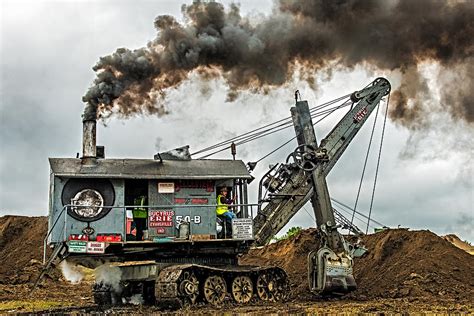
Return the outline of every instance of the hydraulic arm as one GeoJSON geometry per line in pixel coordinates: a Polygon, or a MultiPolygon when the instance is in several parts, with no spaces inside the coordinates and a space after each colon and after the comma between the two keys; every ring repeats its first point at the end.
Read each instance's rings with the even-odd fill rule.
{"type": "Polygon", "coordinates": [[[318,229],[321,233],[323,245],[318,252],[309,254],[309,271],[310,287],[312,291],[321,292],[327,291],[331,292],[355,290],[355,283],[352,276],[352,259],[343,238],[338,232],[326,182],[326,176],[344,152],[357,133],[384,96],[390,92],[390,84],[385,78],[377,78],[367,87],[351,94],[352,107],[326,137],[322,140],[318,146],[307,101],[297,101],[291,112],[297,138],[298,146],[293,153],[288,156],[286,163],[274,167],[262,178],[259,197],[266,204],[258,213],[254,220],[256,244],[261,245],[268,243],[273,236],[281,230],[296,213],[302,207],[311,199],[318,229]],[[262,197],[263,186],[269,193],[267,198],[262,197]]]}

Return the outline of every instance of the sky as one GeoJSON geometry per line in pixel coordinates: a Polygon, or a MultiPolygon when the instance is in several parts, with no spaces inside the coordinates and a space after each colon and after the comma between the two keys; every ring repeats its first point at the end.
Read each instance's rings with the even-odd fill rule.
{"type": "MultiPolygon", "coordinates": [[[[143,47],[157,35],[153,23],[156,16],[165,14],[174,16],[182,22],[181,5],[189,2],[171,1],[59,1],[7,1],[1,1],[0,38],[0,178],[0,215],[46,216],[48,211],[49,168],[48,157],[74,157],[81,149],[83,96],[96,77],[92,68],[101,57],[113,53],[119,46],[134,49],[143,47]]],[[[203,81],[194,73],[178,87],[170,90],[166,99],[166,115],[137,116],[125,119],[111,117],[98,126],[98,144],[105,146],[106,157],[152,158],[155,153],[189,144],[192,152],[288,116],[294,103],[294,91],[298,90],[311,107],[361,89],[380,76],[388,78],[394,88],[400,85],[401,75],[396,71],[381,70],[362,64],[355,67],[314,74],[315,86],[297,78],[265,94],[244,91],[232,102],[227,101],[228,90],[224,79],[203,81]]],[[[430,129],[411,130],[389,120],[386,128],[372,213],[372,217],[387,226],[430,230],[441,235],[453,233],[470,242],[474,242],[473,219],[474,210],[472,125],[449,117],[437,116],[430,129]]],[[[372,116],[328,176],[327,183],[332,197],[349,205],[354,205],[374,115],[372,116]]],[[[237,158],[246,162],[257,160],[294,136],[292,128],[237,148],[237,158]]],[[[371,153],[357,211],[368,214],[378,150],[371,153]]],[[[241,14],[256,20],[272,14],[273,1],[240,1],[241,14]]],[[[426,77],[435,100],[444,87],[434,76],[441,70],[435,63],[423,63],[418,68],[426,77]]],[[[257,179],[268,170],[268,165],[283,161],[297,145],[293,142],[258,164],[254,174],[257,179]]],[[[309,203],[289,223],[282,232],[293,226],[311,227],[316,226],[309,203]]],[[[338,112],[316,126],[316,136],[320,141],[332,128],[344,113],[338,112]]],[[[382,121],[379,117],[374,141],[378,148],[382,121]]],[[[254,181],[249,190],[255,203],[258,180],[254,181]]],[[[230,153],[222,153],[215,158],[231,158],[230,153]]],[[[365,223],[356,220],[357,225],[365,231],[365,223]]],[[[222,1],[227,7],[231,1],[222,1]]]]}

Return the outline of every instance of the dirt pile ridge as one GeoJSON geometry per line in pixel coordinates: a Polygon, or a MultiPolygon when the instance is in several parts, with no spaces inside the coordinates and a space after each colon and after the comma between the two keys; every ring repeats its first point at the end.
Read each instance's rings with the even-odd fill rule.
{"type": "Polygon", "coordinates": [[[466,242],[461,240],[459,237],[453,234],[448,234],[450,235],[443,236],[443,240],[444,239],[451,243],[455,246],[461,249],[462,249],[472,255],[474,255],[474,246],[473,246],[466,242]]]}
{"type": "MultiPolygon", "coordinates": [[[[358,290],[349,296],[358,299],[416,297],[445,298],[468,300],[474,296],[474,257],[431,232],[427,231],[410,231],[402,229],[395,229],[364,236],[362,239],[369,251],[364,257],[355,259],[354,268],[354,275],[358,284],[358,290]]],[[[278,242],[259,249],[253,249],[241,259],[241,264],[270,265],[278,265],[285,269],[289,275],[293,290],[292,294],[293,298],[312,298],[308,292],[307,277],[307,265],[306,260],[308,252],[318,248],[315,229],[307,229],[291,239],[278,242]]]]}
{"type": "Polygon", "coordinates": [[[365,295],[369,297],[388,297],[392,298],[413,296],[414,297],[447,297],[455,299],[472,299],[474,292],[474,257],[443,239],[430,231],[412,231],[400,229],[396,230],[389,230],[364,237],[365,244],[370,251],[368,255],[355,261],[355,277],[359,284],[359,288],[356,295],[365,295]]]}
{"type": "MultiPolygon", "coordinates": [[[[12,216],[8,215],[0,218],[0,258],[2,258],[2,263],[0,266],[0,284],[18,284],[34,282],[42,267],[43,241],[47,231],[47,217],[41,217],[12,216]]],[[[57,271],[53,271],[46,277],[57,280],[61,274],[57,271]]]]}

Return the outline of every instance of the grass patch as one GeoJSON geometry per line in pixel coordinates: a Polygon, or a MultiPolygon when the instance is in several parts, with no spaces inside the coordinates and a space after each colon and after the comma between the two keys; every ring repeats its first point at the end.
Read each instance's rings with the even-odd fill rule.
{"type": "Polygon", "coordinates": [[[68,302],[49,301],[45,300],[34,300],[30,301],[14,300],[6,301],[0,302],[0,312],[13,311],[30,312],[28,311],[44,310],[54,308],[72,306],[72,303],[68,302]]]}
{"type": "Polygon", "coordinates": [[[302,231],[302,227],[298,227],[300,226],[296,227],[292,227],[288,230],[286,234],[280,237],[273,237],[273,240],[278,241],[283,240],[290,239],[296,236],[302,231]]]}

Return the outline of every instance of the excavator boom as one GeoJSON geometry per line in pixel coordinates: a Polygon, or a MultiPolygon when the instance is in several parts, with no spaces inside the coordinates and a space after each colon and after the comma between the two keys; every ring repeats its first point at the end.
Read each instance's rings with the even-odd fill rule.
{"type": "Polygon", "coordinates": [[[353,254],[349,246],[337,229],[336,216],[331,201],[326,181],[326,177],[336,163],[367,119],[380,102],[390,91],[390,84],[385,78],[378,78],[367,87],[351,95],[352,107],[326,137],[318,144],[314,131],[310,110],[307,101],[297,101],[295,107],[291,108],[292,119],[296,134],[298,146],[293,153],[288,156],[286,163],[272,169],[261,180],[260,194],[263,186],[270,192],[265,200],[259,193],[259,203],[267,203],[259,211],[254,219],[255,241],[257,245],[263,245],[269,242],[307,202],[311,201],[321,239],[320,248],[308,254],[308,277],[310,290],[315,293],[346,293],[355,289],[356,285],[352,272],[353,254]]]}
{"type": "MultiPolygon", "coordinates": [[[[299,160],[295,163],[290,163],[288,158],[286,164],[280,165],[275,174],[267,173],[262,180],[262,184],[268,183],[271,192],[269,200],[259,201],[268,203],[259,211],[254,219],[255,243],[260,246],[268,243],[311,198],[314,194],[314,186],[311,182],[312,172],[317,169],[316,178],[325,178],[342,155],[357,133],[384,96],[390,92],[390,83],[385,78],[377,78],[367,87],[352,94],[351,99],[353,106],[325,138],[321,142],[319,146],[315,145],[316,139],[309,114],[306,115],[306,125],[303,129],[299,120],[298,107],[307,107],[307,101],[299,101],[292,110],[292,115],[300,150],[306,145],[314,153],[306,155],[300,155],[301,151],[297,151],[296,155],[307,159],[299,160]],[[271,190],[272,186],[277,189],[271,190]]],[[[325,217],[321,216],[322,210],[318,210],[316,216],[318,227],[325,223],[325,217]]],[[[332,208],[329,204],[324,212],[332,214],[332,208]]],[[[323,186],[327,189],[324,179],[323,186]]]]}

